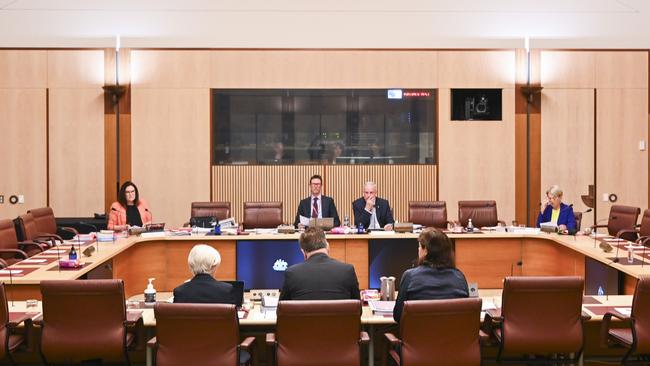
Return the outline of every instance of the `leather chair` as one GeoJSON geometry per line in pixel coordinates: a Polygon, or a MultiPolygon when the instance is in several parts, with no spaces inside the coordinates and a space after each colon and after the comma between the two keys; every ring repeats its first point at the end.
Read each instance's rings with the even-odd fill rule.
{"type": "Polygon", "coordinates": [[[9,265],[16,263],[31,256],[39,253],[43,251],[43,247],[39,244],[34,242],[19,242],[17,238],[14,222],[8,219],[0,220],[0,258],[9,265]]]}
{"type": "Polygon", "coordinates": [[[263,228],[275,228],[283,223],[282,202],[277,201],[275,202],[244,202],[244,221],[243,223],[244,229],[263,228]]]}
{"type": "Polygon", "coordinates": [[[592,229],[607,227],[608,233],[611,236],[619,237],[626,240],[633,241],[637,239],[635,234],[628,231],[635,228],[638,217],[640,213],[640,208],[636,207],[620,205],[611,206],[607,224],[605,225],[593,225],[592,229]]]}
{"type": "Polygon", "coordinates": [[[419,224],[428,227],[433,227],[443,229],[447,229],[447,216],[446,201],[408,201],[408,221],[414,224],[419,224]]]}
{"type": "Polygon", "coordinates": [[[44,207],[42,208],[32,209],[27,211],[27,213],[32,215],[36,228],[37,232],[46,234],[55,235],[59,238],[71,239],[79,233],[74,228],[68,227],[58,227],[56,221],[53,211],[50,207],[44,207]]]}
{"type": "Polygon", "coordinates": [[[609,312],[604,315],[601,327],[601,333],[603,346],[621,346],[629,349],[623,357],[620,364],[626,364],[629,358],[634,354],[640,357],[646,356],[644,364],[647,364],[647,357],[650,357],[650,277],[641,277],[637,283],[633,299],[630,317],[614,312],[609,312]],[[610,327],[612,317],[622,320],[626,327],[617,326],[615,329],[610,327]]]}
{"type": "Polygon", "coordinates": [[[223,220],[227,218],[231,217],[231,206],[230,202],[192,202],[191,207],[191,217],[215,217],[219,220],[223,220]]]}
{"type": "Polygon", "coordinates": [[[499,345],[497,360],[499,362],[511,359],[515,356],[523,356],[520,360],[530,360],[530,356],[537,355],[554,364],[575,363],[580,357],[583,346],[582,300],[584,281],[582,277],[548,277],[506,277],[504,281],[501,312],[488,310],[485,319],[486,326],[499,345]],[[562,354],[565,358],[551,358],[562,354]]]}
{"type": "Polygon", "coordinates": [[[636,242],[640,244],[645,245],[650,242],[650,209],[646,209],[643,213],[640,224],[633,229],[625,229],[621,230],[616,234],[620,237],[624,237],[629,238],[636,236],[636,242]]]}
{"type": "Polygon", "coordinates": [[[472,219],[473,226],[477,228],[497,226],[498,222],[504,225],[506,223],[498,219],[496,202],[492,200],[477,200],[473,201],[458,201],[458,216],[460,224],[465,228],[467,226],[469,219],[472,219]]]}
{"type": "Polygon", "coordinates": [[[389,332],[385,334],[386,339],[394,348],[389,350],[389,354],[397,365],[430,366],[441,365],[481,365],[481,356],[479,338],[479,330],[482,300],[478,298],[468,298],[464,299],[405,301],[400,326],[401,341],[389,332]],[[436,333],[441,336],[431,336],[436,333]]]}
{"type": "Polygon", "coordinates": [[[574,210],[574,215],[576,227],[576,231],[580,231],[581,229],[581,222],[583,214],[582,212],[575,212],[574,210]]]}
{"type": "Polygon", "coordinates": [[[3,282],[0,286],[0,359],[7,358],[11,365],[16,365],[11,355],[22,345],[26,345],[26,341],[29,337],[32,330],[32,326],[31,315],[25,314],[16,319],[10,320],[5,287],[3,282]],[[23,322],[25,326],[22,334],[15,332],[16,327],[23,322]]]}
{"type": "Polygon", "coordinates": [[[281,366],[308,366],[317,365],[340,366],[359,366],[361,361],[361,346],[369,343],[369,338],[366,332],[361,332],[360,318],[361,314],[361,302],[357,300],[342,300],[320,301],[307,300],[305,301],[280,301],[277,310],[277,320],[276,333],[267,334],[266,341],[271,350],[268,361],[274,361],[281,366]]]}
{"type": "Polygon", "coordinates": [[[47,248],[55,246],[57,240],[62,242],[62,238],[55,234],[51,234],[39,232],[34,218],[30,213],[26,213],[17,217],[14,221],[16,229],[17,236],[20,241],[30,241],[39,243],[47,247],[47,248]]]}
{"type": "Polygon", "coordinates": [[[123,362],[130,365],[127,348],[134,344],[135,336],[132,332],[127,332],[127,328],[137,325],[140,330],[142,326],[141,313],[127,321],[125,303],[123,280],[51,280],[40,282],[43,309],[41,345],[41,356],[44,364],[53,363],[79,363],[85,360],[100,359],[104,362],[123,362]]]}
{"type": "Polygon", "coordinates": [[[155,348],[156,352],[155,357],[157,366],[192,365],[240,365],[240,349],[246,350],[250,353],[244,353],[247,358],[241,365],[252,365],[251,359],[248,355],[254,350],[255,337],[247,337],[243,342],[239,343],[239,323],[235,305],[227,304],[182,304],[158,303],[153,307],[156,321],[156,337],[149,341],[149,346],[155,348]]]}

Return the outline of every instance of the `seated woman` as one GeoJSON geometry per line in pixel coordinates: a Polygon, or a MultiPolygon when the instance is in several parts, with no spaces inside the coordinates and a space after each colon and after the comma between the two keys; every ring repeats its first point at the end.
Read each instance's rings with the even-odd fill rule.
{"type": "Polygon", "coordinates": [[[559,231],[576,231],[576,223],[573,208],[563,203],[562,202],[563,191],[559,186],[553,185],[546,191],[547,199],[541,206],[538,216],[536,226],[540,227],[541,223],[550,222],[558,226],[559,231]]]}
{"type": "Polygon", "coordinates": [[[139,198],[138,190],[134,183],[127,181],[121,186],[118,195],[118,201],[112,203],[108,218],[108,229],[119,231],[127,230],[132,226],[142,227],[151,223],[151,213],[145,201],[139,198]]]}
{"type": "Polygon", "coordinates": [[[427,228],[418,236],[418,266],[403,273],[393,314],[395,321],[400,322],[404,302],[410,300],[425,300],[442,299],[465,298],[469,297],[469,291],[467,282],[463,273],[456,268],[451,240],[442,232],[433,228],[427,228]]]}
{"type": "Polygon", "coordinates": [[[174,298],[174,303],[210,303],[237,304],[233,294],[233,287],[229,284],[217,281],[213,276],[221,261],[220,253],[213,247],[203,244],[198,244],[193,247],[188,256],[188,264],[194,276],[192,279],[180,285],[173,290],[174,298]]]}

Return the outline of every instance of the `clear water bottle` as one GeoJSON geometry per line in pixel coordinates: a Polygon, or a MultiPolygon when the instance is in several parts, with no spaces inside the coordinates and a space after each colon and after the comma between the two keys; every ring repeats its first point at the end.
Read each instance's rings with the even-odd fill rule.
{"type": "Polygon", "coordinates": [[[469,232],[473,232],[474,230],[474,226],[472,222],[472,219],[468,219],[467,230],[469,232]]]}
{"type": "Polygon", "coordinates": [[[345,227],[349,227],[350,225],[349,216],[347,215],[344,216],[343,226],[345,227]]]}
{"type": "Polygon", "coordinates": [[[633,253],[633,251],[631,243],[629,243],[631,244],[626,246],[627,250],[627,262],[631,264],[632,263],[634,262],[633,253]]]}
{"type": "Polygon", "coordinates": [[[603,286],[599,286],[597,291],[597,295],[600,296],[601,296],[605,295],[604,291],[602,287],[603,286]]]}

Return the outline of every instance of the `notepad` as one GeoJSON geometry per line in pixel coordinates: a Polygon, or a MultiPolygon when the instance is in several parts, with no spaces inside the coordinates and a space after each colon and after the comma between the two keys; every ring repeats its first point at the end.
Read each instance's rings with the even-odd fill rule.
{"type": "Polygon", "coordinates": [[[23,270],[13,269],[9,270],[3,269],[4,270],[0,270],[0,274],[19,274],[23,272],[23,270]]]}
{"type": "Polygon", "coordinates": [[[614,310],[621,314],[626,316],[630,316],[631,314],[631,308],[629,307],[615,307],[614,310]]]}
{"type": "Polygon", "coordinates": [[[45,259],[26,259],[20,262],[23,263],[44,263],[48,261],[45,259]]]}

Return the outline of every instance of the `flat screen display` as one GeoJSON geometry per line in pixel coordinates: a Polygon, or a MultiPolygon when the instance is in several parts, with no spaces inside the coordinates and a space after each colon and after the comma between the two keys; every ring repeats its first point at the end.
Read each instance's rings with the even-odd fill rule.
{"type": "Polygon", "coordinates": [[[297,240],[257,240],[255,241],[237,241],[236,247],[237,267],[236,265],[237,280],[244,281],[245,290],[256,289],[281,289],[284,279],[284,271],[290,266],[304,261],[304,257],[301,251],[297,240]]]}
{"type": "Polygon", "coordinates": [[[385,276],[392,276],[396,278],[396,288],[398,288],[403,272],[412,267],[416,261],[418,253],[417,249],[418,243],[416,238],[410,239],[381,239],[369,240],[369,287],[376,289],[381,288],[380,277],[385,276]]]}

